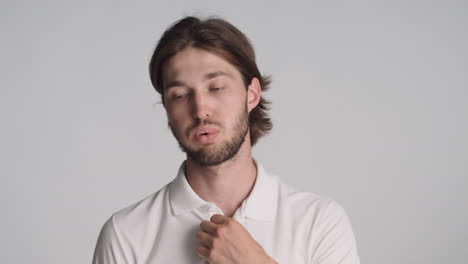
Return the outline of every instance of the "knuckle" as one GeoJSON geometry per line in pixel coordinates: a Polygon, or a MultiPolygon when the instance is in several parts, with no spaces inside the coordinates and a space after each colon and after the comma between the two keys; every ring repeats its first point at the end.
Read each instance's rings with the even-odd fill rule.
{"type": "Polygon", "coordinates": [[[231,227],[234,225],[235,225],[235,221],[232,219],[228,219],[226,222],[226,226],[231,227]]]}
{"type": "Polygon", "coordinates": [[[217,236],[220,237],[224,236],[226,231],[226,227],[225,229],[222,225],[221,227],[217,228],[216,233],[217,236]]]}
{"type": "Polygon", "coordinates": [[[213,260],[214,260],[215,255],[214,250],[210,249],[209,251],[208,249],[207,255],[208,259],[213,260]]]}

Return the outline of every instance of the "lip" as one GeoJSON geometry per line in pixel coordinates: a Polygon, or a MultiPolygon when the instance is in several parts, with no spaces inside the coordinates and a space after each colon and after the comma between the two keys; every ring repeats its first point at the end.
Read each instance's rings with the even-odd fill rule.
{"type": "Polygon", "coordinates": [[[193,131],[193,136],[197,142],[201,143],[202,144],[206,144],[213,143],[216,139],[217,136],[219,132],[220,131],[216,128],[208,126],[203,126],[198,128],[193,131]]]}

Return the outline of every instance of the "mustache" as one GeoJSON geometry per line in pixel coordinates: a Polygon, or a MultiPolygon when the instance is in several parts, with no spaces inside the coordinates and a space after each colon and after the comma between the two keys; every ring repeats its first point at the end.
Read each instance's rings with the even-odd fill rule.
{"type": "Polygon", "coordinates": [[[222,128],[223,127],[222,124],[216,121],[208,120],[207,119],[203,120],[197,119],[193,124],[188,127],[185,131],[186,136],[189,136],[191,131],[198,128],[198,127],[206,125],[215,125],[222,128]]]}

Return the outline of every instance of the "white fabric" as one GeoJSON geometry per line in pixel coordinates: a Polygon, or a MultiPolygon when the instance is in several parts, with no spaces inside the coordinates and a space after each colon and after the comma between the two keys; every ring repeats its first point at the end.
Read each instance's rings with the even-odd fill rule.
{"type": "MultiPolygon", "coordinates": [[[[278,177],[267,174],[261,165],[257,162],[257,177],[253,190],[249,196],[236,211],[233,218],[242,224],[265,250],[267,254],[279,263],[350,264],[358,264],[359,260],[355,239],[348,217],[342,207],[335,201],[312,193],[296,191],[280,181],[278,177]]],[[[157,192],[139,202],[116,213],[104,224],[98,239],[93,260],[93,264],[128,263],[207,263],[196,254],[197,242],[196,233],[202,220],[209,220],[213,214],[223,214],[215,204],[204,201],[191,188],[184,174],[184,164],[182,164],[176,178],[157,192]]]]}

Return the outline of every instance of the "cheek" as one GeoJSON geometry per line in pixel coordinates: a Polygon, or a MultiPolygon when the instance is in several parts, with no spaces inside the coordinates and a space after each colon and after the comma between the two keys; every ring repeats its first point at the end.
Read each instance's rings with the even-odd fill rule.
{"type": "Polygon", "coordinates": [[[241,102],[236,102],[236,104],[232,106],[228,111],[226,108],[226,114],[228,117],[229,123],[231,127],[236,126],[239,121],[239,119],[243,117],[243,116],[247,110],[247,107],[245,101],[239,101],[241,102]]]}
{"type": "Polygon", "coordinates": [[[243,112],[246,108],[247,99],[247,95],[244,91],[238,92],[239,89],[244,89],[239,87],[238,90],[233,89],[230,93],[226,93],[223,99],[222,105],[227,108],[229,108],[230,112],[234,112],[235,113],[239,112],[240,108],[243,112]]]}
{"type": "Polygon", "coordinates": [[[186,119],[184,116],[182,109],[178,108],[180,109],[166,109],[166,112],[167,118],[169,122],[173,127],[175,129],[180,129],[180,126],[184,124],[184,120],[186,119]]]}

